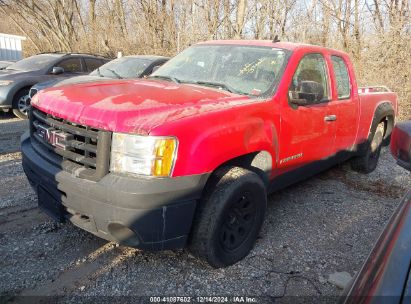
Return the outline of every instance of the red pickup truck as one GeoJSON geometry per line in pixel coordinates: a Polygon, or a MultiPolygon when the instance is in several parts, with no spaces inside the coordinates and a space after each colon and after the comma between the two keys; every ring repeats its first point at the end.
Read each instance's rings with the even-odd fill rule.
{"type": "Polygon", "coordinates": [[[58,87],[39,92],[33,100],[30,115],[30,132],[22,137],[23,168],[38,195],[39,206],[60,221],[69,220],[76,225],[100,237],[138,248],[155,250],[181,248],[187,245],[197,255],[215,267],[230,265],[242,259],[253,247],[264,219],[267,201],[267,194],[308,177],[337,163],[351,159],[353,169],[366,173],[375,169],[384,139],[389,139],[397,110],[396,95],[385,89],[364,88],[359,91],[350,59],[346,53],[318,46],[268,41],[211,41],[192,46],[179,54],[144,80],[115,80],[58,87]]]}

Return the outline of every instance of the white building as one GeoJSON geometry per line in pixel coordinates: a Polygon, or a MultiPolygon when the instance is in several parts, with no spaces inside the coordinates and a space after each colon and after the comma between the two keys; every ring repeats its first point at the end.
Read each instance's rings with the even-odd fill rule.
{"type": "Polygon", "coordinates": [[[0,60],[4,60],[5,61],[9,60],[16,61],[22,59],[22,41],[26,39],[26,38],[22,36],[12,35],[0,33],[0,60]]]}

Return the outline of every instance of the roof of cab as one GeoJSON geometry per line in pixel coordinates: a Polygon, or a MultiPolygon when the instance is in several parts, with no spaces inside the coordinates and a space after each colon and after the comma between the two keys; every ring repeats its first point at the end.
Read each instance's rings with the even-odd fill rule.
{"type": "Polygon", "coordinates": [[[211,40],[207,41],[198,43],[198,45],[211,45],[220,44],[235,45],[258,46],[263,46],[284,49],[292,51],[302,48],[307,48],[314,51],[317,50],[327,50],[336,53],[347,55],[346,53],[341,51],[321,46],[301,43],[285,42],[274,42],[271,40],[211,40]]]}

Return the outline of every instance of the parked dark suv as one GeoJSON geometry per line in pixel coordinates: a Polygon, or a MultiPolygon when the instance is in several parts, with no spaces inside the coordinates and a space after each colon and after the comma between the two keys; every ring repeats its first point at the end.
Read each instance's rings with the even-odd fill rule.
{"type": "Polygon", "coordinates": [[[56,78],[58,79],[53,79],[43,82],[37,84],[32,87],[29,92],[30,100],[39,91],[51,87],[86,82],[92,82],[110,79],[131,79],[147,77],[149,75],[156,69],[169,60],[169,58],[167,57],[151,55],[131,55],[115,59],[103,65],[87,75],[83,75],[66,79],[56,78]]]}
{"type": "Polygon", "coordinates": [[[87,74],[109,61],[107,58],[90,54],[70,53],[42,53],[24,59],[10,65],[6,68],[0,71],[0,110],[8,112],[11,108],[15,115],[21,118],[26,118],[28,105],[28,96],[30,87],[37,83],[46,81],[53,78],[70,77],[83,74],[87,74]]]}

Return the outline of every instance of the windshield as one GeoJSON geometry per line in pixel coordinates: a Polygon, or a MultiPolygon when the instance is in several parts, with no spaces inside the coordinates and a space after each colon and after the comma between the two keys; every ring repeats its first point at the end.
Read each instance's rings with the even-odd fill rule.
{"type": "Polygon", "coordinates": [[[26,58],[12,64],[5,69],[8,70],[17,70],[30,71],[39,70],[45,68],[49,64],[50,64],[55,61],[57,57],[53,55],[45,54],[40,54],[42,55],[37,55],[26,58]]]}
{"type": "Polygon", "coordinates": [[[139,78],[146,68],[150,65],[151,61],[146,59],[137,58],[129,57],[122,57],[111,61],[103,65],[98,69],[94,70],[90,75],[103,77],[114,78],[139,78]]]}
{"type": "Polygon", "coordinates": [[[262,96],[271,93],[280,74],[285,61],[285,50],[266,47],[247,46],[235,45],[198,45],[187,49],[169,61],[152,74],[152,78],[167,79],[177,82],[186,83],[195,83],[201,85],[214,87],[236,93],[253,96],[262,96]]]}

